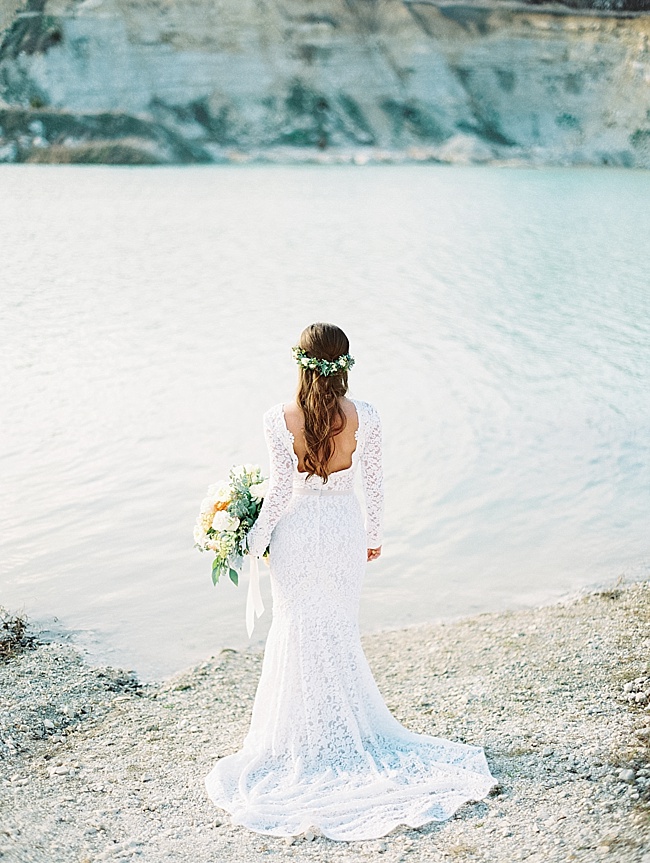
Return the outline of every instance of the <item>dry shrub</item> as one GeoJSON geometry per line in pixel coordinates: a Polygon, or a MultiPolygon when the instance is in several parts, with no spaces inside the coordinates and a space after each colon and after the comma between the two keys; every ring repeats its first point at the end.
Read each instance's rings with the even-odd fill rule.
{"type": "Polygon", "coordinates": [[[6,609],[0,606],[0,660],[4,660],[8,659],[24,649],[34,646],[35,638],[27,633],[27,619],[23,616],[18,616],[10,614],[6,609]]]}

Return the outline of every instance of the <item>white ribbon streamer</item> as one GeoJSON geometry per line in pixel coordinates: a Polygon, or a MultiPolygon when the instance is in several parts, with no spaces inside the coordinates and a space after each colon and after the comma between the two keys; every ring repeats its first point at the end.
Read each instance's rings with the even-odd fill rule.
{"type": "Polygon", "coordinates": [[[254,629],[255,612],[258,618],[264,613],[264,607],[261,595],[259,581],[259,563],[258,558],[254,555],[250,554],[249,584],[248,587],[246,607],[246,626],[249,639],[254,629]]]}

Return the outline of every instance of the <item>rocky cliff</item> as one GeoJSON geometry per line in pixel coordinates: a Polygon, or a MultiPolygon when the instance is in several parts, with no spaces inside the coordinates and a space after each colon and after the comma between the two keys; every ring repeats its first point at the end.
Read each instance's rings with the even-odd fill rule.
{"type": "Polygon", "coordinates": [[[589,0],[572,0],[571,4],[521,3],[503,0],[89,0],[0,0],[0,160],[181,163],[253,158],[342,160],[427,159],[446,161],[525,161],[543,164],[609,164],[650,167],[650,16],[642,10],[647,0],[615,0],[615,8],[584,8],[589,0]]]}

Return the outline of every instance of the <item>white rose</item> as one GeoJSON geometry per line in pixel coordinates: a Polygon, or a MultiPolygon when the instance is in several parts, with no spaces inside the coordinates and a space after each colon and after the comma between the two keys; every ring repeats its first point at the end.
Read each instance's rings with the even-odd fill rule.
{"type": "Polygon", "coordinates": [[[202,545],[205,540],[205,534],[202,525],[198,524],[194,527],[193,535],[195,543],[201,544],[202,545]]]}
{"type": "Polygon", "coordinates": [[[267,478],[261,482],[257,483],[251,485],[249,489],[252,497],[258,501],[263,499],[267,495],[269,482],[267,478]]]}
{"type": "Polygon", "coordinates": [[[201,507],[200,511],[202,514],[210,511],[214,509],[214,499],[211,497],[205,497],[201,503],[201,507]]]}
{"type": "Polygon", "coordinates": [[[224,509],[216,512],[212,522],[212,529],[219,531],[234,531],[239,527],[240,521],[238,518],[230,516],[224,509]]]}
{"type": "Polygon", "coordinates": [[[213,503],[222,503],[229,502],[231,498],[231,491],[230,486],[226,483],[219,483],[214,485],[213,485],[208,489],[208,493],[213,503]]]}

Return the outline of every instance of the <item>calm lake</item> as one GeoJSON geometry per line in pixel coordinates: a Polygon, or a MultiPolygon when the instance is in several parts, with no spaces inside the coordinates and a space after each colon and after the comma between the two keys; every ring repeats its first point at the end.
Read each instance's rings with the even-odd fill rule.
{"type": "Polygon", "coordinates": [[[244,620],[246,581],[211,586],[209,557],[193,549],[192,528],[204,491],[238,462],[268,464],[260,419],[267,406],[293,398],[297,374],[290,350],[306,323],[327,319],[347,330],[356,364],[350,375],[352,396],[374,402],[383,419],[386,490],[386,531],[383,556],[367,569],[360,621],[364,632],[543,602],[589,587],[647,577],[650,566],[650,256],[650,173],[602,169],[542,170],[434,166],[125,168],[0,166],[0,432],[0,604],[48,627],[65,629],[94,661],[136,669],[144,679],[157,679],[216,653],[222,646],[262,648],[272,614],[268,576],[261,576],[266,611],[248,642],[244,620]]]}

